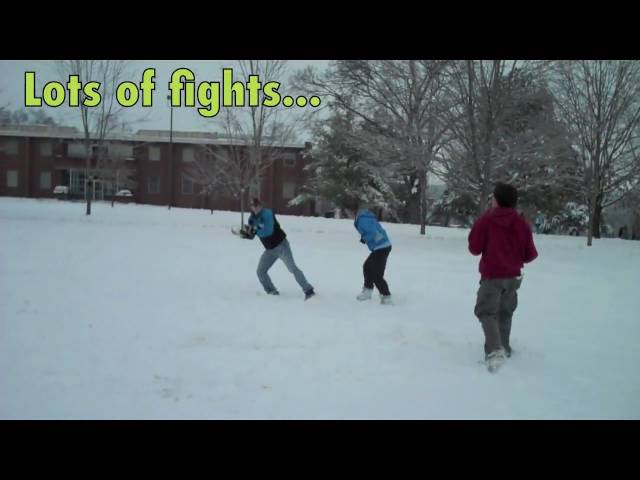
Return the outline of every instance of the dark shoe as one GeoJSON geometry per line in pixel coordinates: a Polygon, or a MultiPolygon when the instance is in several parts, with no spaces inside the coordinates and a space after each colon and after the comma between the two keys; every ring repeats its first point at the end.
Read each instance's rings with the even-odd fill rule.
{"type": "Polygon", "coordinates": [[[314,289],[313,288],[305,292],[305,301],[307,300],[315,295],[314,289]]]}
{"type": "Polygon", "coordinates": [[[279,292],[276,290],[273,290],[265,292],[269,295],[279,295],[279,292]]]}

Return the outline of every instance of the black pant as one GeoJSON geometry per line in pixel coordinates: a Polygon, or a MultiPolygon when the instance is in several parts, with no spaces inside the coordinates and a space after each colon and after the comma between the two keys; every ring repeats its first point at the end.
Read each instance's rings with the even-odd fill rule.
{"type": "Polygon", "coordinates": [[[382,249],[373,251],[366,260],[363,265],[364,281],[364,287],[372,290],[375,284],[381,295],[390,295],[388,285],[384,278],[384,274],[388,257],[391,250],[391,246],[382,249]]]}

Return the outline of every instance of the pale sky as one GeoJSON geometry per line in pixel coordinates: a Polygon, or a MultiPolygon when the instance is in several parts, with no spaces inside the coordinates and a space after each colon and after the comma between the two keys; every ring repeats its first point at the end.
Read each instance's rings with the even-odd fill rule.
{"type": "MultiPolygon", "coordinates": [[[[181,67],[186,67],[193,71],[196,77],[196,84],[200,81],[221,81],[223,67],[235,67],[235,61],[219,60],[196,61],[164,60],[131,60],[131,78],[126,79],[139,84],[143,69],[151,67],[156,69],[154,100],[154,106],[150,109],[135,108],[130,109],[132,118],[139,119],[144,112],[149,117],[143,122],[138,122],[131,126],[134,130],[145,129],[169,129],[170,110],[167,102],[163,99],[168,91],[168,82],[172,71],[181,67]]],[[[36,92],[41,94],[43,86],[49,81],[59,79],[53,68],[54,61],[49,60],[0,60],[0,105],[15,109],[24,109],[24,72],[29,71],[36,71],[36,92]]],[[[173,130],[200,131],[210,131],[221,130],[216,124],[221,116],[206,118],[200,116],[194,108],[182,107],[173,109],[173,130]]],[[[47,114],[55,118],[58,123],[71,126],[79,126],[79,115],[77,111],[62,107],[54,108],[44,106],[47,114]]],[[[327,67],[329,60],[288,60],[289,74],[308,66],[312,66],[322,69],[327,67]]],[[[288,78],[283,79],[266,79],[266,81],[275,80],[283,83],[278,91],[282,96],[287,95],[288,78]]],[[[298,113],[299,107],[291,107],[292,114],[298,113]]],[[[234,80],[245,80],[234,74],[234,80]]]]}

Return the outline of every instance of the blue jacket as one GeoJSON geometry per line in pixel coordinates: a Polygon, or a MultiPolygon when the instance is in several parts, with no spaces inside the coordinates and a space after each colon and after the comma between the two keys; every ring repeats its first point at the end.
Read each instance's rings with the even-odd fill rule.
{"type": "Polygon", "coordinates": [[[265,248],[270,249],[274,248],[280,244],[286,237],[286,235],[280,226],[272,210],[263,207],[257,215],[252,213],[249,219],[249,225],[256,228],[256,233],[265,247],[265,248]]]}
{"type": "Polygon", "coordinates": [[[354,224],[355,227],[361,235],[361,241],[367,245],[371,252],[391,246],[390,240],[385,230],[381,226],[372,212],[368,210],[361,210],[356,217],[354,224]]]}

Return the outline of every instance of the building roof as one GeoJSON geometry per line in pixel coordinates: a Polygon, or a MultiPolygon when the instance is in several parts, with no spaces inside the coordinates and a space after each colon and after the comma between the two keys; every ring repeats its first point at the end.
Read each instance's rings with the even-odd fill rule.
{"type": "MultiPolygon", "coordinates": [[[[79,140],[84,139],[84,133],[74,127],[42,125],[0,125],[0,136],[52,138],[79,140]]],[[[225,137],[215,132],[190,132],[173,130],[172,135],[172,143],[210,145],[247,145],[243,140],[225,137]]],[[[108,135],[106,140],[117,141],[152,143],[170,143],[170,130],[139,130],[135,133],[119,132],[108,135]]],[[[305,148],[305,144],[296,143],[274,144],[273,146],[281,148],[305,148]]]]}

